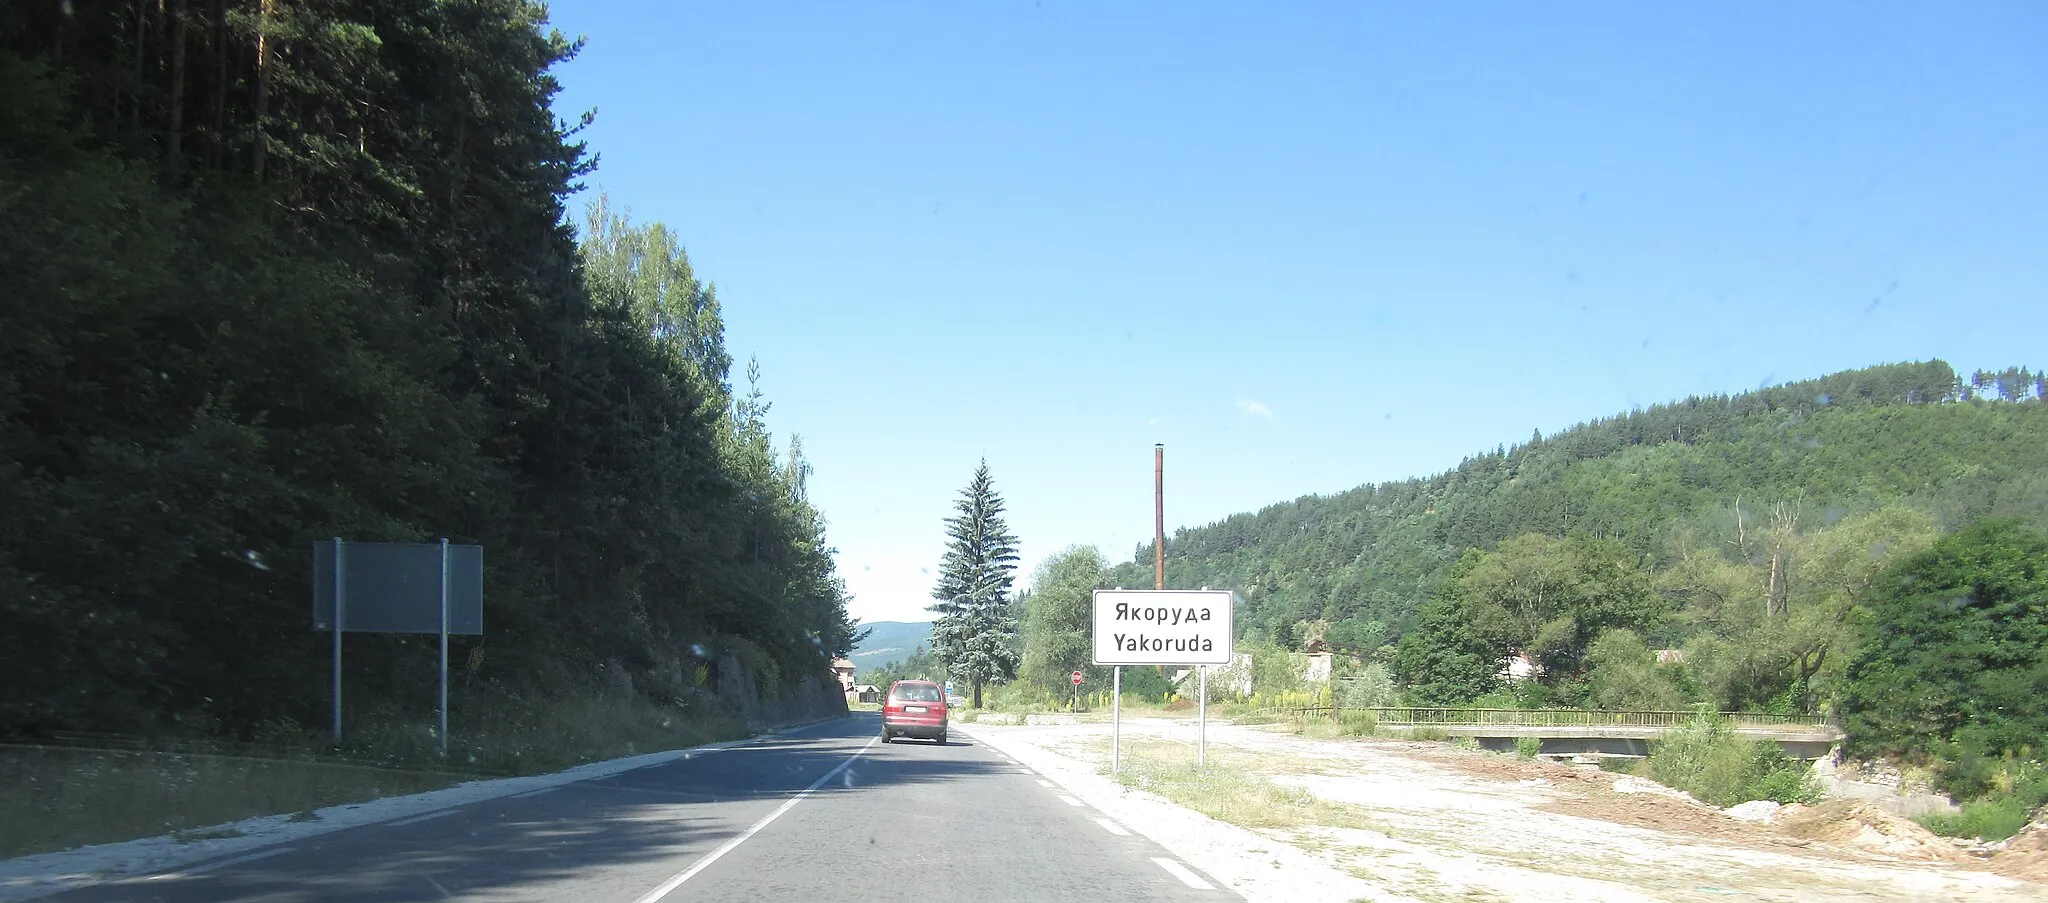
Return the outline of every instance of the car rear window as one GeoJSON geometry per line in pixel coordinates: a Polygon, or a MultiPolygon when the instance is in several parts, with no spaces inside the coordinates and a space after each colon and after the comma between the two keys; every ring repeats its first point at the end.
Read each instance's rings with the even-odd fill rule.
{"type": "Polygon", "coordinates": [[[936,702],[941,701],[941,694],[938,688],[932,685],[901,685],[896,687],[893,693],[894,698],[902,701],[921,702],[936,702]]]}

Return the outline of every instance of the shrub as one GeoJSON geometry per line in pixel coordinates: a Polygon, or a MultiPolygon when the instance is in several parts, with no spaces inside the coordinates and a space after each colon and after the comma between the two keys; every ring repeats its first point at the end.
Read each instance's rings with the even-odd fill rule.
{"type": "Polygon", "coordinates": [[[1372,736],[1378,731],[1378,715],[1371,711],[1344,711],[1340,713],[1341,723],[1341,733],[1350,736],[1372,736]]]}
{"type": "Polygon", "coordinates": [[[1802,763],[1787,756],[1774,742],[1751,742],[1736,735],[1725,720],[1705,712],[1653,742],[1649,760],[1649,777],[1719,808],[1753,800],[1768,799],[1783,803],[1813,803],[1821,797],[1802,763]]]}
{"type": "Polygon", "coordinates": [[[1965,804],[1959,814],[1936,813],[1921,817],[1921,823],[1936,834],[1955,837],[1974,837],[1989,841],[2003,840],[2010,837],[2028,824],[2035,810],[2048,804],[2048,769],[2036,763],[2021,761],[2007,761],[1990,774],[1981,778],[1984,789],[1979,798],[1965,804]]]}
{"type": "Polygon", "coordinates": [[[1342,681],[1343,691],[1340,697],[1341,705],[1345,708],[1367,708],[1392,705],[1396,698],[1396,690],[1392,676],[1386,665],[1376,662],[1364,666],[1357,675],[1342,681]]]}
{"type": "Polygon", "coordinates": [[[1515,743],[1517,756],[1526,760],[1535,759],[1541,752],[1542,742],[1540,737],[1519,737],[1515,743]]]}
{"type": "Polygon", "coordinates": [[[1428,726],[1419,726],[1412,729],[1409,734],[1410,739],[1429,741],[1443,741],[1449,736],[1443,728],[1428,726]]]}
{"type": "Polygon", "coordinates": [[[1452,741],[1452,745],[1460,749],[1471,750],[1476,751],[1481,749],[1479,742],[1474,738],[1470,736],[1459,736],[1452,741]]]}

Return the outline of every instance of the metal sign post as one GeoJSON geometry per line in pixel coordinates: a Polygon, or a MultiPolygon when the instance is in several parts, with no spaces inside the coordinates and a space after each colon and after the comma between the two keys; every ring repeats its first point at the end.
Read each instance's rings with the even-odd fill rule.
{"type": "Polygon", "coordinates": [[[1207,665],[1198,665],[1198,672],[1199,676],[1198,691],[1200,698],[1198,709],[1198,768],[1206,768],[1206,739],[1207,665]]]}
{"type": "Polygon", "coordinates": [[[335,604],[333,622],[332,655],[332,698],[333,702],[332,725],[332,737],[338,744],[342,733],[342,637],[344,629],[344,602],[346,595],[344,544],[339,536],[333,538],[334,548],[334,586],[335,604]]]}
{"type": "Polygon", "coordinates": [[[445,756],[447,750],[448,682],[449,576],[449,542],[444,536],[440,541],[440,591],[439,678],[437,711],[438,715],[438,734],[441,752],[445,756]]]}
{"type": "Polygon", "coordinates": [[[1113,672],[1112,721],[1113,725],[1112,744],[1112,775],[1120,773],[1120,708],[1121,686],[1121,665],[1115,667],[1113,672]]]}

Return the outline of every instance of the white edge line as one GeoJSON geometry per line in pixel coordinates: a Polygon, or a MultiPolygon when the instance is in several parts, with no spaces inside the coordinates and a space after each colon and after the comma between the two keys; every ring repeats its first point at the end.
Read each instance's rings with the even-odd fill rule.
{"type": "Polygon", "coordinates": [[[384,826],[391,827],[406,826],[456,814],[460,809],[452,807],[430,813],[394,821],[386,822],[384,826]]]}
{"type": "Polygon", "coordinates": [[[221,860],[182,870],[178,874],[198,874],[272,857],[295,851],[295,847],[282,847],[269,850],[221,860]]]}
{"type": "Polygon", "coordinates": [[[1053,782],[1045,779],[1038,779],[1037,783],[1043,787],[1050,788],[1055,786],[1053,782]]]}
{"type": "Polygon", "coordinates": [[[1098,817],[1093,819],[1106,830],[1117,836],[1131,836],[1131,832],[1121,826],[1109,818],[1098,817]]]}
{"type": "Polygon", "coordinates": [[[721,845],[689,867],[637,899],[634,903],[657,903],[668,894],[760,831],[847,768],[878,741],[880,736],[875,736],[849,757],[803,790],[792,796],[776,809],[721,845]]]}
{"type": "Polygon", "coordinates": [[[1062,794],[1059,798],[1068,805],[1078,807],[1084,804],[1078,799],[1071,796],[1062,794]]]}
{"type": "Polygon", "coordinates": [[[1200,890],[1213,890],[1214,887],[1180,863],[1170,858],[1160,857],[1151,857],[1153,861],[1170,873],[1188,887],[1200,890]]]}
{"type": "Polygon", "coordinates": [[[552,792],[561,788],[562,785],[556,785],[510,795],[508,798],[515,799],[532,797],[552,792]]]}

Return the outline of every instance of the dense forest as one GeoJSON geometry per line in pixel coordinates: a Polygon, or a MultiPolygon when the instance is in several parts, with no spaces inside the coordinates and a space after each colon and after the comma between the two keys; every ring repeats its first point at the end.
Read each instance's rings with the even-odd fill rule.
{"type": "MultiPolygon", "coordinates": [[[[613,695],[670,712],[763,699],[819,679],[854,640],[821,518],[807,500],[801,443],[772,441],[756,369],[734,390],[717,296],[663,227],[633,224],[600,197],[579,220],[567,207],[598,159],[552,111],[554,67],[578,51],[530,0],[381,3],[358,0],[74,0],[0,8],[0,339],[0,735],[71,729],[235,736],[326,722],[328,640],[310,631],[310,544],[323,539],[480,542],[486,553],[485,635],[454,642],[455,723],[482,710],[528,714],[565,699],[613,695]]],[[[360,715],[431,721],[435,654],[431,637],[349,636],[348,703],[360,715]]]]}

